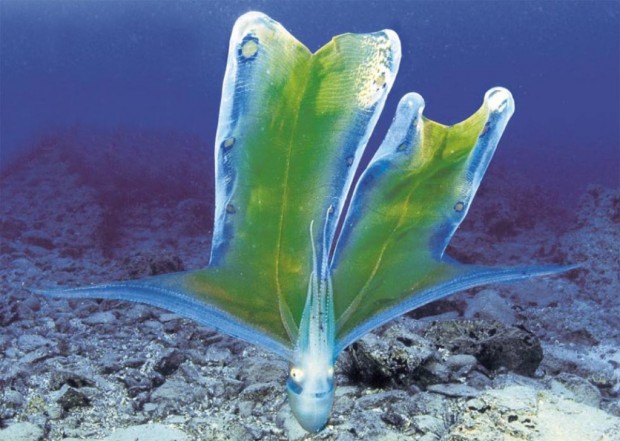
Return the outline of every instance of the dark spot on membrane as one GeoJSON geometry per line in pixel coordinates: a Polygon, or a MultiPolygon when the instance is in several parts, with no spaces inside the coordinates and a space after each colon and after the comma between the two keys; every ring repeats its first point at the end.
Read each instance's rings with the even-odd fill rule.
{"type": "Polygon", "coordinates": [[[376,85],[380,88],[385,88],[386,86],[386,77],[385,72],[383,72],[377,76],[374,81],[376,85]]]}
{"type": "Polygon", "coordinates": [[[234,214],[236,211],[236,209],[234,205],[230,203],[226,205],[226,212],[229,214],[234,214]]]}
{"type": "Polygon", "coordinates": [[[407,150],[407,146],[408,147],[406,143],[403,143],[399,145],[396,150],[399,152],[403,152],[407,150]]]}
{"type": "Polygon", "coordinates": [[[227,150],[231,148],[232,148],[236,141],[237,140],[233,137],[229,137],[222,141],[221,146],[223,149],[227,150]]]}
{"type": "Polygon", "coordinates": [[[244,62],[252,60],[257,56],[259,49],[259,39],[252,35],[246,35],[239,46],[238,53],[238,57],[240,61],[244,62]]]}
{"type": "Polygon", "coordinates": [[[465,206],[464,202],[460,201],[458,201],[454,206],[454,210],[457,212],[461,212],[464,210],[465,206]]]}
{"type": "Polygon", "coordinates": [[[346,163],[347,167],[349,167],[353,164],[354,158],[352,155],[346,158],[346,163]]]}

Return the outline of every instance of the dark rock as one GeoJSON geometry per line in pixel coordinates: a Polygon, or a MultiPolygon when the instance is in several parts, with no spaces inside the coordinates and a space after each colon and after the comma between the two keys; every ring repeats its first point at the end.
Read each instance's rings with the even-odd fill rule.
{"type": "Polygon", "coordinates": [[[78,407],[85,407],[89,405],[90,401],[88,397],[82,392],[66,384],[61,387],[55,400],[65,411],[78,407]]]}
{"type": "Polygon", "coordinates": [[[185,269],[182,261],[179,256],[173,255],[165,255],[153,260],[149,263],[150,271],[152,275],[157,275],[170,273],[175,272],[184,271],[185,269]]]}
{"type": "Polygon", "coordinates": [[[434,350],[428,341],[407,329],[400,323],[387,329],[379,335],[372,333],[368,334],[350,346],[343,360],[343,368],[348,377],[354,381],[360,381],[366,384],[378,387],[390,384],[396,386],[410,386],[415,380],[413,373],[420,365],[428,360],[433,356],[434,350]]]}
{"type": "Polygon", "coordinates": [[[483,343],[480,353],[476,355],[481,364],[485,366],[487,369],[494,370],[504,367],[521,375],[534,376],[535,373],[543,358],[543,352],[539,340],[532,334],[527,331],[515,327],[507,328],[506,332],[495,336],[483,343]]]}
{"type": "Polygon", "coordinates": [[[392,408],[381,415],[381,419],[388,424],[394,426],[398,428],[402,428],[406,425],[407,421],[405,417],[401,414],[397,412],[392,408]]]}
{"type": "Polygon", "coordinates": [[[533,376],[543,357],[542,347],[537,337],[522,327],[507,327],[499,322],[487,320],[457,320],[459,321],[434,322],[429,325],[424,332],[424,336],[435,343],[440,348],[444,348],[455,354],[473,354],[486,369],[496,370],[502,367],[523,375],[533,376]]]}
{"type": "Polygon", "coordinates": [[[126,275],[122,278],[129,280],[145,277],[176,272],[184,271],[184,265],[180,257],[176,255],[166,254],[152,254],[144,252],[139,252],[133,256],[126,258],[123,264],[126,269],[126,275]]]}
{"type": "Polygon", "coordinates": [[[161,356],[157,362],[155,363],[154,370],[164,376],[168,376],[175,372],[179,367],[186,359],[185,355],[180,351],[176,349],[167,349],[161,356]]]}
{"type": "Polygon", "coordinates": [[[154,388],[164,383],[165,379],[162,375],[156,372],[152,371],[148,374],[144,374],[135,369],[127,369],[120,379],[126,386],[128,395],[131,397],[135,397],[144,392],[149,392],[154,388]]]}

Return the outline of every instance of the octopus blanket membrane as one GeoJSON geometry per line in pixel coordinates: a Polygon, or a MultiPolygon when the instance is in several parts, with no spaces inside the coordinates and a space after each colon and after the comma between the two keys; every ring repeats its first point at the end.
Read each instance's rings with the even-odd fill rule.
{"type": "Polygon", "coordinates": [[[294,415],[306,431],[319,432],[328,422],[334,397],[334,363],[344,348],[371,330],[411,310],[455,292],[482,284],[515,280],[564,271],[572,267],[549,266],[491,267],[460,264],[444,254],[449,241],[465,216],[501,136],[515,108],[508,90],[494,87],[485,94],[482,106],[466,120],[448,127],[423,117],[424,101],[418,93],[404,95],[385,139],[355,184],[348,210],[343,211],[360,159],[397,74],[401,55],[399,37],[392,31],[339,35],[313,54],[278,23],[262,13],[250,12],[239,18],[232,30],[216,139],[216,191],[215,222],[210,261],[207,268],[132,281],[77,288],[36,291],[51,297],[117,299],[144,303],[164,308],[280,355],[291,363],[286,387],[294,415]]]}

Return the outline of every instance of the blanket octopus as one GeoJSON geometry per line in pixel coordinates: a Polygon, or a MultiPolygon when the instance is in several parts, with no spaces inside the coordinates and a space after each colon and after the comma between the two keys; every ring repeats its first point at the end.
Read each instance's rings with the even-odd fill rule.
{"type": "Polygon", "coordinates": [[[414,92],[403,96],[384,140],[355,183],[354,178],[361,157],[396,76],[401,56],[399,37],[392,30],[338,36],[313,54],[280,24],[262,13],[250,12],[240,17],[232,29],[215,145],[216,183],[214,230],[209,264],[206,268],[114,284],[36,291],[55,298],[94,298],[133,301],[164,308],[282,356],[291,363],[286,386],[292,411],[304,430],[320,432],[328,421],[334,399],[334,365],[339,354],[364,334],[406,312],[456,292],[483,284],[509,281],[566,271],[570,266],[492,267],[460,264],[444,254],[449,241],[467,213],[500,138],[515,108],[510,91],[496,86],[486,93],[481,107],[468,119],[448,127],[423,117],[424,99],[414,92]]]}

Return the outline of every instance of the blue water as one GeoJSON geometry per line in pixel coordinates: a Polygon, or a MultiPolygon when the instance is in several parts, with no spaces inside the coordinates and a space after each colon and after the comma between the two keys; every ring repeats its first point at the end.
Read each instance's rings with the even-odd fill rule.
{"type": "Polygon", "coordinates": [[[280,22],[313,51],[337,34],[393,28],[402,39],[403,57],[400,72],[369,148],[377,148],[401,95],[414,90],[426,97],[426,116],[443,123],[456,123],[477,109],[487,88],[499,85],[509,88],[515,97],[517,109],[493,161],[563,195],[567,202],[579,195],[590,182],[618,187],[620,180],[620,1],[308,1],[183,1],[146,0],[136,1],[0,0],[0,168],[6,170],[20,154],[32,147],[39,137],[77,125],[94,129],[110,128],[171,130],[198,136],[211,144],[214,137],[230,30],[236,18],[251,9],[263,11],[280,22]]]}

